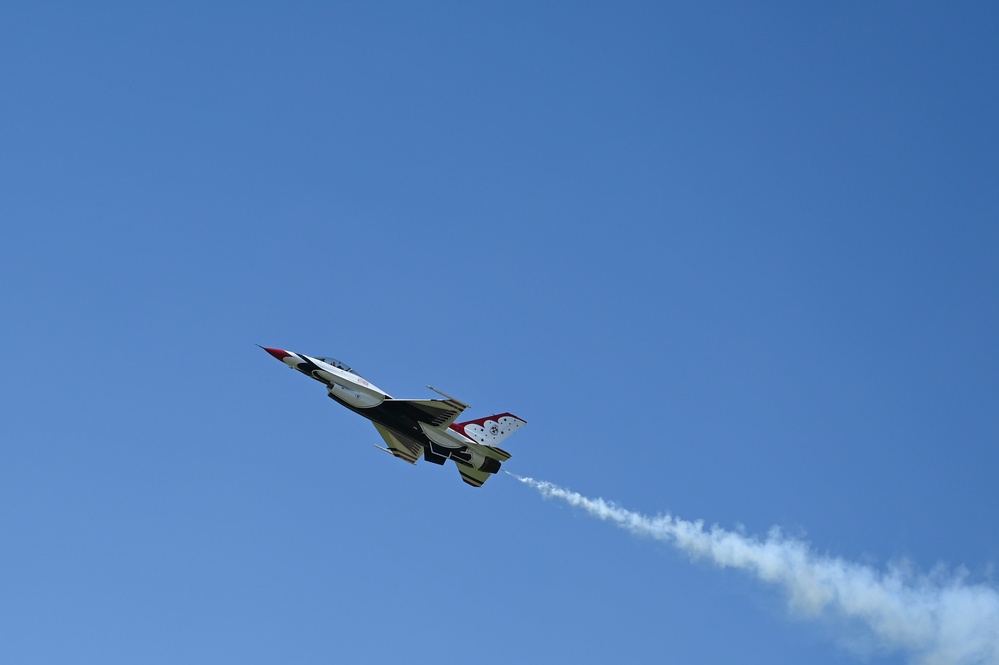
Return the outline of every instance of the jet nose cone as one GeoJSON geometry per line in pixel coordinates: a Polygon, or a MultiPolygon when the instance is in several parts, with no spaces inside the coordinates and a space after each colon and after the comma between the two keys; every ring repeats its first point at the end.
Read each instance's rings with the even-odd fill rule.
{"type": "Polygon", "coordinates": [[[290,356],[291,354],[284,350],[274,348],[260,347],[262,348],[275,358],[280,361],[284,361],[285,358],[290,356]]]}

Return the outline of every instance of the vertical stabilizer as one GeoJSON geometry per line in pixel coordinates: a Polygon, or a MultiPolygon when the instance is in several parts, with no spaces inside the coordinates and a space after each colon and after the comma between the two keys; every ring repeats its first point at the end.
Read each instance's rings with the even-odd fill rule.
{"type": "Polygon", "coordinates": [[[451,427],[479,444],[494,447],[527,423],[512,413],[503,413],[461,423],[455,423],[451,427]]]}

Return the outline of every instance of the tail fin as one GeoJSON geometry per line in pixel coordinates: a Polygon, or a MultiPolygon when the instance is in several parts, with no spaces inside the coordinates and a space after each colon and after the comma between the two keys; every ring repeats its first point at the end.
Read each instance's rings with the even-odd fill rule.
{"type": "Polygon", "coordinates": [[[518,417],[510,413],[502,413],[451,425],[451,428],[463,434],[477,443],[492,447],[496,447],[501,442],[527,423],[518,417]]]}

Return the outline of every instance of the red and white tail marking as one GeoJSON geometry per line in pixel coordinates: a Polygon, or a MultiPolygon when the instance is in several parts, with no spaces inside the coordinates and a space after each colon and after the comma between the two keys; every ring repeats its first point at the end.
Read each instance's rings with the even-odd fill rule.
{"type": "Polygon", "coordinates": [[[496,446],[505,439],[522,427],[527,422],[510,413],[503,413],[461,423],[452,424],[451,428],[480,444],[490,446],[496,446]]]}

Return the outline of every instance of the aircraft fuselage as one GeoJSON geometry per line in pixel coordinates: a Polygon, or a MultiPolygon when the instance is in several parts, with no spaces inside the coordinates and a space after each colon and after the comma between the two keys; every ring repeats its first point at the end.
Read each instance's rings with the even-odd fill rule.
{"type": "Polygon", "coordinates": [[[378,447],[412,464],[421,456],[431,463],[442,465],[449,459],[455,460],[464,481],[478,488],[489,475],[498,472],[501,462],[510,458],[510,454],[496,445],[526,423],[512,414],[505,413],[460,423],[453,422],[467,405],[441,392],[444,399],[396,399],[358,375],[347,366],[333,358],[312,357],[276,348],[264,348],[268,353],[288,366],[324,384],[331,399],[372,421],[389,448],[378,447]]]}

